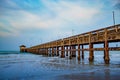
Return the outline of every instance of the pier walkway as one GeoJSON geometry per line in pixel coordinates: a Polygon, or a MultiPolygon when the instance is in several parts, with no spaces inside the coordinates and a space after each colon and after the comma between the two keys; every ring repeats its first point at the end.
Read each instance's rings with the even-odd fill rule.
{"type": "Polygon", "coordinates": [[[120,50],[120,47],[109,47],[109,43],[114,42],[120,42],[120,24],[113,26],[111,26],[104,28],[88,32],[76,35],[61,39],[45,43],[28,48],[27,47],[25,51],[32,53],[44,55],[49,55],[56,56],[54,55],[59,56],[59,54],[61,58],[63,58],[69,54],[69,58],[71,59],[76,56],[76,53],[78,53],[78,60],[83,59],[84,57],[84,51],[89,51],[89,61],[93,61],[94,59],[94,51],[97,50],[102,50],[104,51],[104,55],[103,55],[105,63],[108,64],[109,64],[110,59],[109,56],[109,50],[120,50]],[[104,44],[104,46],[100,48],[94,48],[94,44],[104,44]],[[89,46],[88,48],[84,48],[84,45],[88,45],[89,46]]]}

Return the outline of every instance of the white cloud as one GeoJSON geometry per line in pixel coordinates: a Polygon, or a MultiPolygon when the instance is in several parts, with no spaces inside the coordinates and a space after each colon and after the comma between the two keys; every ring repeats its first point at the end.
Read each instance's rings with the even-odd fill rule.
{"type": "Polygon", "coordinates": [[[53,20],[56,22],[58,21],[60,24],[64,22],[64,21],[69,24],[68,22],[71,21],[73,23],[79,23],[81,21],[84,23],[91,20],[98,12],[99,14],[99,8],[95,8],[91,7],[93,8],[83,7],[77,4],[64,1],[61,0],[59,3],[46,1],[45,0],[43,1],[45,5],[46,5],[48,9],[55,13],[56,17],[57,18],[53,20]]]}
{"type": "Polygon", "coordinates": [[[1,21],[0,24],[0,36],[16,36],[20,33],[13,28],[6,24],[3,24],[1,21]]]}
{"type": "Polygon", "coordinates": [[[8,0],[4,1],[10,6],[15,8],[19,6],[14,2],[9,0],[8,0]]]}
{"type": "MultiPolygon", "coordinates": [[[[97,8],[92,8],[94,7],[89,8],[87,7],[83,7],[77,4],[66,1],[61,0],[60,2],[52,2],[45,0],[43,0],[44,7],[45,5],[46,7],[46,8],[42,10],[46,13],[41,15],[37,15],[23,10],[15,11],[11,11],[10,14],[12,16],[7,17],[6,20],[10,23],[12,28],[13,28],[14,32],[21,32],[23,30],[29,30],[29,28],[44,29],[48,29],[53,28],[50,30],[55,29],[53,30],[58,30],[58,31],[63,28],[66,27],[72,26],[69,24],[72,23],[78,26],[81,24],[79,23],[83,24],[87,25],[87,24],[91,23],[92,20],[94,16],[98,14],[100,11],[99,7],[97,8]]],[[[16,6],[18,5],[11,3],[11,5],[16,6]]]]}

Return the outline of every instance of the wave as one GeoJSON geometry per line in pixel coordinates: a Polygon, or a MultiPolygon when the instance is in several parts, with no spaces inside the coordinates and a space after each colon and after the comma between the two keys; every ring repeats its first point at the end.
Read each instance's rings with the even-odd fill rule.
{"type": "Polygon", "coordinates": [[[20,52],[18,51],[0,51],[0,55],[3,54],[20,54],[20,52]]]}

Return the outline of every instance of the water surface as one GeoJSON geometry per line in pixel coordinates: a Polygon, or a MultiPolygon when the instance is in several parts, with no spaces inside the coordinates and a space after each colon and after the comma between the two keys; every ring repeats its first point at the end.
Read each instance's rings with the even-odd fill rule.
{"type": "Polygon", "coordinates": [[[6,52],[0,52],[0,80],[85,80],[83,79],[92,80],[116,80],[120,79],[120,51],[110,51],[110,64],[108,65],[104,64],[103,55],[103,51],[95,51],[95,57],[94,62],[90,63],[88,60],[88,56],[89,57],[87,50],[85,53],[85,57],[84,60],[78,61],[77,58],[72,58],[71,61],[68,57],[62,58],[56,56],[54,57],[50,57],[39,55],[37,55],[29,53],[21,53],[14,51],[10,52],[10,51],[6,52]]]}

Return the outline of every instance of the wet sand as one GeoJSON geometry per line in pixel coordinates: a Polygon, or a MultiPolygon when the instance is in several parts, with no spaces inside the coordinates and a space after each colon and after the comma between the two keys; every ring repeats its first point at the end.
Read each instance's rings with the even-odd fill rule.
{"type": "Polygon", "coordinates": [[[47,57],[39,55],[29,54],[5,54],[7,55],[1,54],[0,57],[0,80],[119,80],[120,78],[120,56],[119,52],[114,52],[111,54],[110,55],[110,56],[112,59],[110,64],[108,65],[104,64],[103,58],[102,54],[98,54],[100,52],[97,52],[97,55],[95,58],[94,62],[92,62],[92,63],[88,61],[88,56],[86,52],[85,57],[85,59],[80,61],[77,60],[77,58],[68,59],[68,57],[64,58],[61,58],[57,56],[53,57],[47,57]],[[115,54],[116,53],[116,55],[112,55],[115,54]]]}
{"type": "Polygon", "coordinates": [[[107,69],[108,70],[103,71],[99,70],[91,72],[81,73],[67,74],[59,76],[55,79],[60,80],[119,80],[120,78],[120,70],[111,70],[111,71],[107,69]]]}

